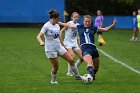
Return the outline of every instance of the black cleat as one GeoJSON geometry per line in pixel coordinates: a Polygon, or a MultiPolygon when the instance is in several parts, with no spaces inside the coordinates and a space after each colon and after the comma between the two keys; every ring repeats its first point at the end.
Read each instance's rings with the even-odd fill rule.
{"type": "Polygon", "coordinates": [[[75,79],[78,80],[82,80],[81,76],[75,76],[75,79]]]}

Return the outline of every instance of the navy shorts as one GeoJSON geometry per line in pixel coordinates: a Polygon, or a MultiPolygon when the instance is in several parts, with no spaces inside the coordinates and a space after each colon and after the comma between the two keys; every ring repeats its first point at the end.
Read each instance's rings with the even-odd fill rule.
{"type": "Polygon", "coordinates": [[[88,45],[90,44],[86,45],[82,45],[81,47],[82,51],[82,55],[83,57],[88,54],[90,54],[92,57],[92,59],[99,57],[99,54],[97,48],[96,50],[96,46],[92,45],[88,45]]]}
{"type": "Polygon", "coordinates": [[[132,25],[133,29],[137,29],[138,28],[136,23],[132,25]]]}

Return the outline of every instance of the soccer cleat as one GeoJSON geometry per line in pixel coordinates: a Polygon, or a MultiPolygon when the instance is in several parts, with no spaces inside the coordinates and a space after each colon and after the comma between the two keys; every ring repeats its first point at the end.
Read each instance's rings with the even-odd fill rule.
{"type": "Polygon", "coordinates": [[[93,78],[94,81],[95,79],[95,75],[94,74],[90,74],[93,78]]]}
{"type": "Polygon", "coordinates": [[[56,81],[51,81],[51,84],[58,84],[58,82],[56,81]]]}
{"type": "Polygon", "coordinates": [[[95,74],[93,77],[93,80],[95,80],[95,74]]]}
{"type": "Polygon", "coordinates": [[[95,79],[95,75],[94,74],[90,76],[94,77],[93,78],[94,81],[95,79]]]}
{"type": "Polygon", "coordinates": [[[134,41],[134,39],[129,39],[130,41],[134,41]]]}
{"type": "Polygon", "coordinates": [[[80,76],[75,76],[75,79],[78,80],[82,80],[82,77],[80,76]]]}
{"type": "Polygon", "coordinates": [[[67,73],[67,76],[73,76],[73,73],[67,73]]]}

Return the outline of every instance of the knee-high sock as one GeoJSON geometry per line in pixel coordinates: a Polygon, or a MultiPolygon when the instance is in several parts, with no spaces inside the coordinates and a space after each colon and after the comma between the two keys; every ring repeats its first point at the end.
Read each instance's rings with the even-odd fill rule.
{"type": "Polygon", "coordinates": [[[82,62],[81,63],[79,58],[75,64],[77,68],[82,62]]]}
{"type": "Polygon", "coordinates": [[[51,81],[56,81],[56,78],[58,76],[51,73],[51,81]]]}
{"type": "Polygon", "coordinates": [[[92,75],[94,75],[94,68],[92,66],[88,66],[87,69],[88,72],[92,75]]]}
{"type": "Polygon", "coordinates": [[[72,71],[74,72],[75,76],[79,76],[79,74],[78,70],[76,66],[71,66],[72,71]]]}
{"type": "Polygon", "coordinates": [[[70,64],[68,62],[68,73],[72,74],[72,70],[70,64]]]}

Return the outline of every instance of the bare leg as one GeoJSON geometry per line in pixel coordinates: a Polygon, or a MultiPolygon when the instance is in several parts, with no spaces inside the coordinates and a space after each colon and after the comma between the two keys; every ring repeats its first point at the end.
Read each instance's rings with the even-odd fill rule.
{"type": "Polygon", "coordinates": [[[77,54],[79,58],[76,63],[75,65],[78,67],[83,61],[82,54],[82,52],[79,48],[76,52],[76,54],[77,54]]]}

